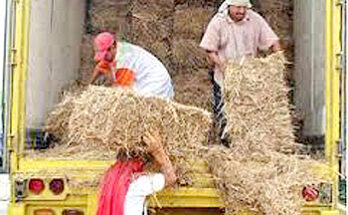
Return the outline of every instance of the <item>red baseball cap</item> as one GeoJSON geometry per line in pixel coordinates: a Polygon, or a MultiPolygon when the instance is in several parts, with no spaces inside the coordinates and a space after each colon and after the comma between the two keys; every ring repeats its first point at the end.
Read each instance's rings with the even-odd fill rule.
{"type": "Polygon", "coordinates": [[[99,61],[105,58],[106,55],[109,47],[110,47],[114,44],[115,40],[115,36],[112,34],[108,32],[105,32],[98,34],[94,40],[95,45],[97,49],[97,51],[94,57],[94,60],[99,61]]]}

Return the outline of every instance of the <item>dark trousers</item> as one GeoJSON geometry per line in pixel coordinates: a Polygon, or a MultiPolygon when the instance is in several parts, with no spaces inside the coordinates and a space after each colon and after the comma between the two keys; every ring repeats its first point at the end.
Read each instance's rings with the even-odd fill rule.
{"type": "Polygon", "coordinates": [[[213,75],[213,71],[210,71],[212,84],[213,86],[213,107],[214,117],[213,128],[222,144],[228,147],[230,146],[230,139],[227,133],[223,132],[226,126],[227,121],[226,120],[225,114],[223,110],[224,103],[222,95],[221,87],[219,85],[214,79],[213,75]]]}

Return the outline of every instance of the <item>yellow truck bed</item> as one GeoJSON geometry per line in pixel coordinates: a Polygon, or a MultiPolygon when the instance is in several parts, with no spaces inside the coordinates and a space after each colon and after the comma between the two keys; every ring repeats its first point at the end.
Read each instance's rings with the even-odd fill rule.
{"type": "MultiPolygon", "coordinates": [[[[10,214],[23,215],[34,215],[37,210],[49,209],[55,212],[55,214],[62,214],[64,210],[71,209],[77,209],[85,213],[83,215],[94,215],[96,207],[98,191],[97,184],[97,180],[103,173],[114,161],[67,161],[39,160],[23,159],[21,165],[21,170],[14,174],[12,178],[14,185],[16,180],[22,181],[26,179],[37,178],[42,178],[45,182],[45,190],[39,195],[34,195],[28,191],[24,194],[24,198],[18,201],[11,201],[10,214]],[[59,177],[65,181],[65,190],[59,195],[53,195],[47,188],[50,181],[59,177]]],[[[205,163],[201,161],[197,161],[192,165],[195,179],[191,186],[180,187],[173,189],[167,189],[154,196],[148,198],[149,207],[158,212],[157,214],[224,214],[224,205],[220,198],[219,192],[214,187],[214,182],[205,163]]],[[[337,210],[332,210],[332,204],[322,205],[316,203],[315,207],[308,205],[303,207],[303,214],[339,214],[337,210]]],[[[254,214],[250,212],[241,211],[240,214],[254,214]]]]}

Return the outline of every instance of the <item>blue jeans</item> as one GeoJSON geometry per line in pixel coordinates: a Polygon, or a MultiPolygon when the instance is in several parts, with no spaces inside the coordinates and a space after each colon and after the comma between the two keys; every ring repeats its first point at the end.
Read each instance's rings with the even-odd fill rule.
{"type": "Polygon", "coordinates": [[[230,147],[230,139],[228,134],[223,132],[225,128],[227,123],[224,111],[223,110],[224,102],[222,96],[221,88],[219,84],[215,81],[213,76],[213,72],[211,70],[210,75],[211,73],[211,79],[213,87],[213,105],[214,119],[213,126],[218,136],[221,143],[227,147],[230,147]]]}

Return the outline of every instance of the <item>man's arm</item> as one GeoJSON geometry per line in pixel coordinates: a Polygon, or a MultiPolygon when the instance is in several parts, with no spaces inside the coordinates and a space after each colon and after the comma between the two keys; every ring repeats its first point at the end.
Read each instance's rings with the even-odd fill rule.
{"type": "Polygon", "coordinates": [[[270,26],[266,21],[266,20],[259,15],[258,14],[259,19],[260,31],[259,43],[258,48],[260,50],[267,51],[276,52],[281,50],[281,47],[279,38],[275,33],[270,26]]]}
{"type": "Polygon", "coordinates": [[[107,80],[108,87],[109,86],[115,85],[114,80],[110,66],[106,64],[108,63],[100,61],[95,67],[93,71],[92,77],[90,81],[90,84],[93,84],[97,79],[99,75],[104,75],[107,80]]]}
{"type": "Polygon", "coordinates": [[[209,23],[206,30],[201,42],[199,46],[207,52],[209,58],[212,62],[214,66],[222,67],[224,62],[222,62],[217,53],[219,49],[220,41],[220,20],[219,18],[214,16],[210,22],[209,23]]]}
{"type": "Polygon", "coordinates": [[[144,142],[147,144],[148,148],[148,152],[154,157],[155,161],[160,167],[162,173],[164,174],[166,187],[167,186],[169,186],[174,185],[177,179],[175,173],[174,168],[167,154],[166,154],[162,145],[162,141],[159,133],[157,132],[147,132],[144,136],[144,142]]]}
{"type": "Polygon", "coordinates": [[[221,59],[217,53],[218,52],[212,51],[207,51],[209,59],[212,61],[214,67],[215,65],[222,71],[223,71],[224,65],[224,61],[222,60],[221,59]]]}
{"type": "Polygon", "coordinates": [[[92,77],[89,83],[89,84],[93,84],[96,80],[98,76],[99,72],[95,69],[93,71],[92,77]]]}

